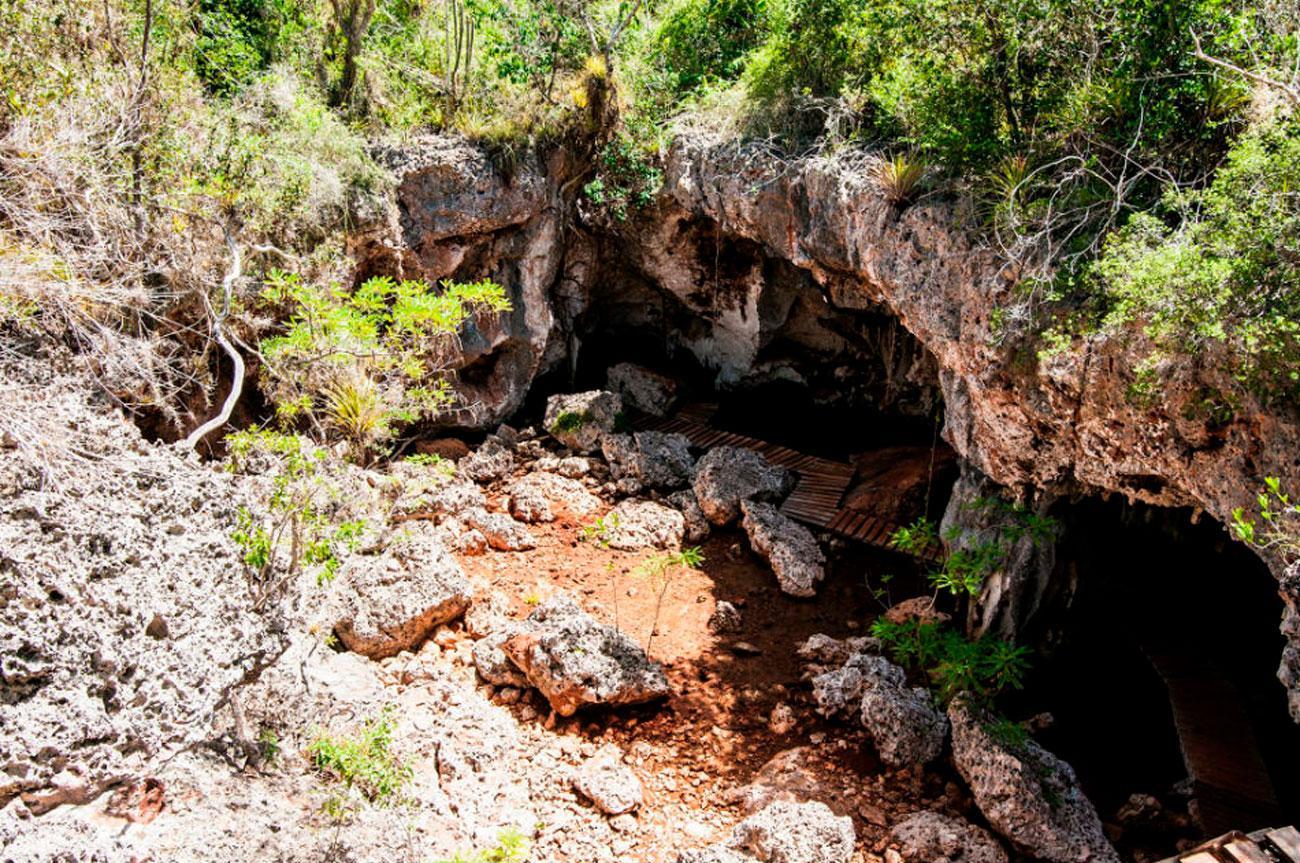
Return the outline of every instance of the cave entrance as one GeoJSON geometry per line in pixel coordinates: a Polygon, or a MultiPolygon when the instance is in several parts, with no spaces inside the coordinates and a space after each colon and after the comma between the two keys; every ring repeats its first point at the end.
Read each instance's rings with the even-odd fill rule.
{"type": "Polygon", "coordinates": [[[1056,648],[1030,684],[1027,697],[1056,718],[1042,741],[1072,764],[1104,818],[1115,815],[1132,793],[1149,793],[1171,805],[1189,793],[1202,830],[1211,836],[1232,829],[1247,830],[1295,821],[1300,812],[1300,729],[1289,718],[1285,691],[1274,675],[1284,642],[1278,630],[1282,607],[1275,580],[1257,557],[1210,518],[1193,524],[1190,512],[1091,499],[1055,511],[1065,528],[1057,552],[1074,595],[1069,609],[1045,636],[1056,648]]]}

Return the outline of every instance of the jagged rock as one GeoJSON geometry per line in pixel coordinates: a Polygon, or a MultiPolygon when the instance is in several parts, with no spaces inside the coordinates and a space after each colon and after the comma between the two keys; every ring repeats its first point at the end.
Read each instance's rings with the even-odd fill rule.
{"type": "Polygon", "coordinates": [[[592,472],[592,460],[582,456],[571,456],[562,458],[551,456],[545,456],[538,459],[534,465],[536,469],[555,473],[568,478],[577,479],[587,476],[592,472]]]}
{"type": "Polygon", "coordinates": [[[629,500],[618,503],[604,519],[608,526],[603,537],[610,547],[622,550],[635,550],[644,548],[675,549],[680,547],[685,533],[685,522],[681,512],[653,501],[641,500],[629,500]]]}
{"type": "Polygon", "coordinates": [[[902,686],[891,677],[869,676],[865,678],[861,706],[861,722],[871,736],[884,763],[895,768],[927,764],[942,753],[947,736],[949,723],[946,717],[935,705],[929,691],[923,688],[902,686]]]}
{"type": "Polygon", "coordinates": [[[681,512],[685,520],[685,541],[692,543],[698,543],[706,539],[711,531],[711,525],[701,509],[693,491],[689,488],[674,493],[665,498],[666,503],[681,512]]]}
{"type": "Polygon", "coordinates": [[[479,447],[460,460],[457,466],[457,474],[477,483],[488,483],[503,478],[513,470],[515,461],[513,451],[495,436],[489,436],[479,447]]]}
{"type": "Polygon", "coordinates": [[[454,550],[468,556],[478,556],[484,554],[490,546],[486,536],[480,531],[476,529],[471,529],[461,533],[454,541],[454,550]]]}
{"type": "Polygon", "coordinates": [[[622,400],[617,394],[597,390],[580,393],[554,395],[548,398],[544,416],[544,426],[549,433],[566,446],[580,452],[590,452],[598,449],[604,435],[614,432],[623,410],[622,400]]]}
{"type": "Polygon", "coordinates": [[[906,863],[1007,863],[1007,854],[988,832],[962,819],[932,811],[921,811],[913,814],[894,825],[890,832],[890,839],[899,844],[899,854],[906,863]]]}
{"type": "Polygon", "coordinates": [[[764,863],[847,863],[853,853],[856,836],[851,817],[835,815],[825,804],[813,801],[800,803],[775,801],[735,826],[728,844],[764,863]]]}
{"type": "Polygon", "coordinates": [[[1083,793],[1071,766],[1030,739],[1009,745],[988,732],[989,717],[959,697],[949,706],[953,743],[953,762],[971,790],[977,806],[991,826],[1023,853],[1050,863],[1119,863],[1120,858],[1108,841],[1094,807],[1083,793]]]}
{"type": "Polygon", "coordinates": [[[817,705],[817,712],[828,717],[844,717],[860,714],[863,695],[870,683],[878,681],[883,685],[899,688],[905,685],[906,677],[902,669],[882,657],[865,653],[851,655],[842,666],[815,676],[812,681],[814,701],[817,705]]]}
{"type": "Polygon", "coordinates": [[[480,591],[463,618],[465,630],[474,638],[482,638],[500,631],[513,623],[508,601],[496,591],[480,591]]]}
{"type": "Polygon", "coordinates": [[[582,518],[595,512],[601,505],[601,501],[576,480],[543,471],[535,471],[512,484],[509,489],[511,514],[518,520],[531,523],[553,521],[555,517],[555,505],[576,518],[582,518]]]}
{"type": "Polygon", "coordinates": [[[708,627],[712,632],[726,634],[733,634],[741,630],[743,622],[741,613],[735,605],[726,601],[718,601],[713,612],[708,621],[708,627]]]}
{"type": "Polygon", "coordinates": [[[678,384],[673,378],[632,363],[621,363],[609,368],[607,375],[607,386],[609,390],[620,394],[626,405],[656,417],[666,417],[676,404],[678,384]]]}
{"type": "Polygon", "coordinates": [[[811,597],[816,595],[816,586],[825,576],[825,558],[818,543],[809,530],[778,511],[776,507],[768,503],[745,500],[740,503],[743,516],[742,525],[754,549],[769,561],[783,593],[799,597],[811,597]]]}
{"type": "Polygon", "coordinates": [[[518,625],[512,625],[478,640],[472,649],[472,658],[477,672],[486,682],[499,686],[525,687],[528,683],[528,679],[508,657],[502,648],[503,643],[518,632],[518,625]]]}
{"type": "Polygon", "coordinates": [[[613,478],[617,480],[627,477],[635,478],[642,485],[661,490],[677,489],[690,484],[695,468],[695,458],[690,454],[690,440],[681,434],[650,431],[631,434],[606,435],[601,445],[603,455],[609,464],[613,478]]]}
{"type": "Polygon", "coordinates": [[[459,565],[429,530],[405,531],[379,554],[355,554],[342,565],[337,584],[341,607],[334,629],[340,640],[348,649],[373,659],[380,659],[414,647],[428,637],[438,625],[461,616],[469,606],[471,597],[470,587],[459,565]]]}
{"type": "Polygon", "coordinates": [[[573,776],[573,786],[578,792],[591,801],[606,815],[617,816],[634,810],[642,804],[643,798],[642,784],[634,772],[623,761],[623,753],[615,746],[610,745],[605,747],[582,764],[573,776]]]}
{"type": "Polygon", "coordinates": [[[501,551],[522,551],[536,547],[536,539],[524,525],[504,513],[492,513],[482,509],[471,509],[463,513],[464,520],[484,535],[491,548],[501,551]]]}
{"type": "Polygon", "coordinates": [[[853,637],[842,640],[820,633],[810,637],[796,649],[798,656],[805,661],[826,665],[847,663],[851,657],[863,653],[879,653],[882,647],[880,640],[870,637],[853,637]]]}
{"type": "Polygon", "coordinates": [[[745,500],[772,500],[781,498],[793,488],[794,478],[785,468],[771,465],[761,454],[745,448],[724,446],[712,449],[701,458],[697,464],[693,487],[698,504],[708,520],[716,526],[725,526],[740,517],[740,503],[745,500]]]}
{"type": "Polygon", "coordinates": [[[428,518],[436,520],[458,515],[469,508],[486,506],[486,500],[481,489],[473,482],[461,477],[450,478],[435,471],[424,469],[417,475],[404,474],[399,495],[393,506],[392,515],[396,518],[428,518]]]}
{"type": "Polygon", "coordinates": [[[934,608],[934,598],[927,596],[919,596],[906,599],[895,604],[885,612],[884,617],[889,622],[898,624],[914,620],[922,624],[931,624],[940,625],[946,623],[951,619],[951,615],[934,608]]]}
{"type": "Polygon", "coordinates": [[[503,643],[505,653],[526,675],[529,683],[541,691],[559,715],[568,716],[584,705],[602,704],[615,705],[649,702],[669,695],[669,685],[661,667],[647,657],[644,651],[628,636],[616,629],[599,623],[581,610],[571,598],[560,594],[540,604],[522,626],[521,631],[503,643]]]}

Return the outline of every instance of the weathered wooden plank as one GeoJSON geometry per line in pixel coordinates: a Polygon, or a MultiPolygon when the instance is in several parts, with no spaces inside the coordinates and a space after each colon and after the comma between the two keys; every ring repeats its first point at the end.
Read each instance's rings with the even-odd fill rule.
{"type": "Polygon", "coordinates": [[[1253,842],[1248,840],[1235,840],[1224,845],[1223,850],[1234,863],[1272,863],[1268,855],[1253,842]]]}
{"type": "Polygon", "coordinates": [[[1185,856],[1179,858],[1180,863],[1222,863],[1214,855],[1206,851],[1201,851],[1185,856]]]}
{"type": "Polygon", "coordinates": [[[1283,854],[1295,863],[1300,863],[1300,832],[1293,826],[1288,826],[1268,831],[1266,835],[1269,841],[1283,854]]]}

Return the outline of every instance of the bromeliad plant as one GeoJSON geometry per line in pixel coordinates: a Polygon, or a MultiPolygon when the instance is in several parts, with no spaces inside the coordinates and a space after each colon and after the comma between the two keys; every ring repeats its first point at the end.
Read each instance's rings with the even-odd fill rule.
{"type": "Polygon", "coordinates": [[[444,281],[437,289],[421,281],[397,281],[385,276],[373,277],[354,290],[305,282],[296,274],[272,270],[258,301],[263,308],[290,322],[284,332],[259,343],[266,389],[276,407],[278,421],[287,428],[307,424],[322,438],[341,438],[363,459],[391,437],[397,426],[436,417],[454,406],[454,366],[460,355],[460,332],[464,326],[512,309],[503,287],[487,280],[471,283],[444,281]]]}

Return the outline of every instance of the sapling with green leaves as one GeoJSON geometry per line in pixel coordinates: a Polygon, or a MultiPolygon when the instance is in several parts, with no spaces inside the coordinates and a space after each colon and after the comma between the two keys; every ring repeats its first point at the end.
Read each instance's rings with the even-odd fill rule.
{"type": "Polygon", "coordinates": [[[1290,493],[1284,490],[1279,477],[1266,477],[1263,488],[1256,497],[1257,510],[1254,518],[1247,516],[1245,507],[1237,507],[1232,511],[1233,529],[1238,538],[1259,550],[1276,554],[1288,562],[1300,559],[1300,504],[1293,502],[1290,493]]]}
{"type": "Polygon", "coordinates": [[[648,580],[656,592],[656,600],[652,626],[646,642],[645,651],[649,656],[655,633],[658,629],[663,603],[674,572],[679,569],[696,569],[704,563],[705,559],[699,547],[686,547],[677,551],[658,553],[641,562],[634,571],[634,575],[648,580]]]}

